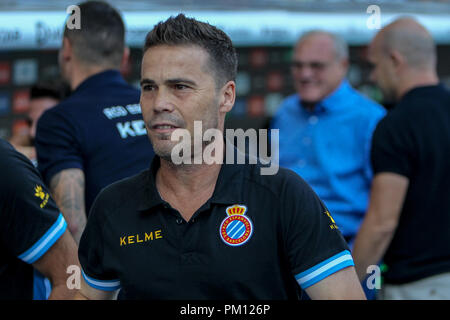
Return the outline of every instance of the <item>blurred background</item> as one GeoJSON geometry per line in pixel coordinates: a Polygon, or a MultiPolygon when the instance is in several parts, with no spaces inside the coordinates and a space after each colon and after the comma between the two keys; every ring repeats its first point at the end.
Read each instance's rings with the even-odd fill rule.
{"type": "MultiPolygon", "coordinates": [[[[108,2],[121,11],[127,27],[127,43],[131,50],[130,62],[122,71],[127,81],[139,88],[141,51],[146,33],[157,23],[181,12],[220,27],[230,36],[237,48],[239,59],[239,70],[237,78],[237,99],[234,109],[228,116],[226,124],[228,128],[266,128],[282,99],[295,92],[291,82],[290,66],[292,47],[303,32],[317,28],[332,31],[341,35],[350,45],[351,66],[347,77],[352,85],[374,100],[384,103],[382,94],[368,79],[370,69],[366,60],[367,44],[377,32],[377,20],[383,26],[399,16],[406,15],[413,16],[430,30],[438,46],[438,72],[442,81],[450,86],[450,1],[402,0],[378,1],[350,0],[156,0],[147,1],[131,0],[109,0],[108,2]],[[379,20],[373,15],[380,12],[379,20]]],[[[69,14],[65,9],[79,2],[56,0],[0,0],[0,138],[8,139],[13,133],[28,128],[27,113],[29,102],[30,87],[38,81],[59,79],[59,71],[57,57],[65,21],[69,14]]]]}

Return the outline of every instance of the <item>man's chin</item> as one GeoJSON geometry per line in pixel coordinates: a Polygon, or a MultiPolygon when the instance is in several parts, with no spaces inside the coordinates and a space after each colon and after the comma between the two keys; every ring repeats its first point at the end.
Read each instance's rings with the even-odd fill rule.
{"type": "Polygon", "coordinates": [[[165,154],[167,153],[162,154],[158,154],[156,153],[159,157],[161,159],[166,161],[166,162],[174,164],[172,157],[172,155],[170,154],[165,154]]]}
{"type": "Polygon", "coordinates": [[[172,154],[171,150],[163,149],[161,149],[153,147],[155,154],[162,159],[163,159],[169,162],[172,162],[172,154]]]}
{"type": "Polygon", "coordinates": [[[315,97],[306,96],[308,97],[304,98],[304,97],[300,95],[301,102],[303,106],[309,109],[310,108],[312,108],[313,109],[320,100],[321,99],[319,99],[315,97]]]}
{"type": "Polygon", "coordinates": [[[322,100],[321,95],[318,93],[313,93],[298,91],[300,97],[302,101],[303,102],[307,103],[314,104],[322,100]]]}
{"type": "Polygon", "coordinates": [[[382,92],[383,97],[382,98],[382,104],[386,106],[392,106],[396,104],[397,103],[397,99],[394,92],[386,90],[381,90],[382,92]]]}
{"type": "Polygon", "coordinates": [[[173,147],[175,146],[177,142],[171,142],[170,137],[167,139],[163,139],[160,137],[154,138],[156,137],[152,137],[149,135],[148,137],[153,148],[154,153],[161,158],[165,159],[168,157],[170,158],[173,147]]]}

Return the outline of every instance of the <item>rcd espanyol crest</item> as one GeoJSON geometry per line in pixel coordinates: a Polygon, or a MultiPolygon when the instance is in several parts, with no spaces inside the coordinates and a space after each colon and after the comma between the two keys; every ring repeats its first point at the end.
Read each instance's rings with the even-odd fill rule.
{"type": "Polygon", "coordinates": [[[233,205],[226,209],[227,216],[221,223],[219,231],[221,239],[228,245],[233,246],[238,246],[242,245],[248,241],[252,235],[253,231],[253,225],[249,217],[245,216],[245,212],[247,211],[247,207],[243,205],[233,205]]]}

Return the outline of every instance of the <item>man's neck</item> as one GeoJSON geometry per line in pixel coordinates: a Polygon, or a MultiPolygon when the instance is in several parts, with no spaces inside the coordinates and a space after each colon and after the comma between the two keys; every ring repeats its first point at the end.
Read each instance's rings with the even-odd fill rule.
{"type": "Polygon", "coordinates": [[[437,85],[439,83],[439,79],[435,72],[429,71],[411,71],[402,78],[399,82],[399,86],[397,92],[397,100],[399,100],[409,91],[417,87],[437,85]]]}
{"type": "Polygon", "coordinates": [[[89,67],[84,67],[80,66],[79,68],[74,68],[74,69],[70,82],[70,84],[72,91],[74,90],[83,82],[88,78],[96,74],[109,70],[114,69],[110,67],[91,66],[89,67]]]}
{"type": "Polygon", "coordinates": [[[221,168],[221,164],[188,164],[176,165],[167,160],[161,159],[161,164],[157,174],[157,187],[160,186],[173,192],[179,194],[188,192],[193,193],[200,191],[207,187],[215,184],[221,168]]]}
{"type": "Polygon", "coordinates": [[[187,222],[197,210],[207,201],[212,197],[221,167],[221,164],[204,164],[176,165],[167,160],[161,159],[159,168],[156,175],[156,186],[162,198],[174,208],[178,210],[187,222]]]}
{"type": "Polygon", "coordinates": [[[312,112],[313,112],[317,104],[317,102],[313,102],[301,101],[302,105],[307,111],[312,112]]]}

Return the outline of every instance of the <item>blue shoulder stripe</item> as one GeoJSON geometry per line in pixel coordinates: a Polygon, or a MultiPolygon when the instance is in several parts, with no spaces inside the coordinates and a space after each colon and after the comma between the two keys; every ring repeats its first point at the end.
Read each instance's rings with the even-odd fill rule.
{"type": "Polygon", "coordinates": [[[82,268],[82,274],[87,284],[96,289],[106,291],[113,291],[117,290],[121,288],[120,280],[100,280],[87,276],[82,268]]]}
{"type": "Polygon", "coordinates": [[[46,253],[49,248],[58,240],[65,231],[67,227],[67,224],[62,214],[60,213],[57,220],[43,236],[32,246],[18,257],[20,259],[27,263],[31,264],[33,263],[46,253]]]}
{"type": "Polygon", "coordinates": [[[351,266],[355,266],[351,255],[348,250],[345,250],[329,258],[324,261],[297,275],[295,277],[300,286],[304,289],[320,281],[334,273],[342,269],[351,266]]]}

